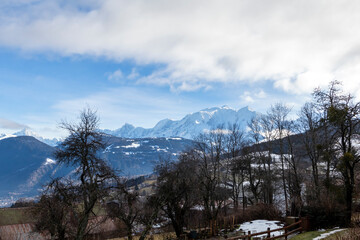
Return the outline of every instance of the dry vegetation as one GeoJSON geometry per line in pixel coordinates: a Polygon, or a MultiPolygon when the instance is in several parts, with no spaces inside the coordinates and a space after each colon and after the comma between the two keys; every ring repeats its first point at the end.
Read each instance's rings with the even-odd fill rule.
{"type": "MultiPolygon", "coordinates": [[[[150,235],[147,237],[145,238],[148,240],[163,240],[176,239],[176,234],[174,232],[170,232],[168,233],[156,234],[150,235]]],[[[126,236],[121,238],[114,238],[110,240],[127,240],[126,236]]],[[[133,240],[139,240],[139,236],[134,236],[133,240]]]]}

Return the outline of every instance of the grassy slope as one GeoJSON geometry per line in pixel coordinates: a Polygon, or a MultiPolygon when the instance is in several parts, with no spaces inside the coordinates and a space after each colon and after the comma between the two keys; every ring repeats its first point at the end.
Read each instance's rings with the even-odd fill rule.
{"type": "Polygon", "coordinates": [[[295,236],[290,239],[292,240],[307,240],[312,239],[321,235],[321,234],[330,232],[334,230],[335,229],[329,229],[331,230],[321,231],[315,231],[305,232],[295,236]]]}
{"type": "MultiPolygon", "coordinates": [[[[30,212],[32,208],[25,207],[23,208],[0,208],[0,226],[7,225],[21,224],[28,223],[34,223],[35,221],[34,217],[32,217],[30,212]]],[[[98,216],[104,216],[106,213],[105,209],[101,208],[99,205],[95,205],[93,212],[98,216]]]]}
{"type": "Polygon", "coordinates": [[[326,240],[346,240],[359,239],[360,237],[360,228],[350,228],[345,230],[334,234],[326,238],[326,240]]]}
{"type": "Polygon", "coordinates": [[[7,225],[17,224],[30,223],[34,222],[34,219],[30,216],[29,211],[31,209],[27,208],[1,208],[0,211],[0,226],[7,225]]]}

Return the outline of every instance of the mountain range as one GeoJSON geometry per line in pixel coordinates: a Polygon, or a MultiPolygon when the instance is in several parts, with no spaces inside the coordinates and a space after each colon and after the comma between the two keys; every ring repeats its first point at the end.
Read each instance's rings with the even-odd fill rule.
{"type": "Polygon", "coordinates": [[[160,137],[180,137],[190,139],[194,139],[200,134],[210,130],[215,129],[222,125],[226,128],[228,124],[238,123],[241,129],[245,129],[249,121],[259,113],[252,111],[247,107],[242,108],[238,110],[233,109],[227,106],[223,106],[221,107],[217,107],[204,109],[198,112],[192,113],[187,115],[180,120],[165,119],[160,121],[152,128],[148,128],[136,127],[128,123],[124,124],[121,128],[114,130],[105,129],[103,132],[114,136],[128,138],[160,137]]]}
{"type": "MultiPolygon", "coordinates": [[[[130,176],[152,174],[153,168],[160,158],[176,159],[180,153],[191,146],[195,137],[201,133],[214,129],[221,125],[225,126],[229,124],[238,123],[241,128],[245,129],[249,120],[258,114],[247,107],[237,110],[225,106],[205,109],[195,113],[189,114],[180,120],[163,119],[152,128],[147,129],[126,124],[121,128],[114,130],[103,130],[106,147],[100,154],[112,167],[120,171],[122,176],[130,176]]],[[[74,172],[74,168],[58,165],[53,156],[56,147],[59,143],[59,139],[45,139],[29,129],[24,129],[13,134],[0,134],[0,162],[2,166],[0,170],[0,207],[8,205],[22,197],[36,196],[47,182],[56,177],[65,176],[74,172]]]]}
{"type": "Polygon", "coordinates": [[[56,138],[51,139],[45,138],[44,138],[29,128],[25,128],[21,130],[12,134],[0,134],[0,140],[2,139],[14,137],[21,136],[29,136],[33,137],[42,142],[47,144],[48,145],[53,146],[57,146],[60,142],[60,140],[56,138]]]}
{"type": "MultiPolygon", "coordinates": [[[[179,137],[189,139],[194,139],[200,134],[217,128],[221,126],[227,127],[227,125],[236,123],[239,124],[240,128],[245,130],[249,121],[259,113],[252,111],[247,107],[242,108],[238,110],[233,109],[225,105],[221,107],[216,107],[204,109],[194,113],[189,114],[179,120],[164,119],[160,121],[152,128],[135,127],[132,124],[126,123],[120,128],[113,130],[106,129],[100,130],[104,133],[118,137],[127,138],[144,138],[167,137],[179,137]]],[[[57,146],[62,140],[55,138],[52,139],[44,138],[28,128],[25,128],[13,134],[0,134],[0,140],[6,138],[18,136],[31,136],[42,142],[52,146],[57,146]]]]}
{"type": "Polygon", "coordinates": [[[4,206],[21,197],[26,196],[33,196],[37,194],[37,189],[41,189],[43,184],[52,177],[62,176],[66,174],[65,169],[59,170],[55,160],[51,159],[55,148],[37,140],[33,137],[27,136],[11,136],[0,140],[0,160],[2,168],[0,170],[0,206],[4,206]]]}
{"type": "MultiPolygon", "coordinates": [[[[76,168],[59,165],[54,157],[55,147],[50,146],[30,136],[14,136],[0,139],[0,161],[2,168],[0,168],[0,206],[6,206],[23,197],[30,197],[38,195],[44,185],[53,178],[65,176],[73,173],[76,168]]],[[[107,161],[110,166],[119,171],[122,176],[129,176],[144,175],[152,173],[155,165],[161,158],[169,158],[175,160],[181,152],[192,145],[193,141],[181,138],[150,138],[132,139],[115,137],[110,135],[104,135],[103,139],[106,144],[106,148],[99,153],[102,158],[107,161]]]]}

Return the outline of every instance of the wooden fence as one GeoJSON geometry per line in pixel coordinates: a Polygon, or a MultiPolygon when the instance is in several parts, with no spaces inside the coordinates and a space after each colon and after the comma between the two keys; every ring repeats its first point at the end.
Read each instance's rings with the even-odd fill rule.
{"type": "Polygon", "coordinates": [[[267,229],[267,231],[260,232],[251,234],[250,230],[247,235],[238,236],[229,238],[226,239],[231,240],[241,240],[239,239],[251,240],[253,236],[254,237],[261,235],[265,235],[266,233],[266,238],[263,238],[266,240],[270,240],[282,238],[286,238],[284,239],[287,240],[287,238],[288,236],[297,232],[301,232],[302,230],[301,224],[301,220],[297,222],[287,226],[281,228],[270,230],[270,228],[267,229]],[[271,237],[271,233],[278,231],[284,231],[284,234],[277,236],[275,236],[271,237]]]}

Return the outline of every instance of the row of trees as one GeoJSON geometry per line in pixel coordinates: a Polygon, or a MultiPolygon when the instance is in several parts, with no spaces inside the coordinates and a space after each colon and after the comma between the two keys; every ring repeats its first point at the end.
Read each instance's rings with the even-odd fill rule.
{"type": "Polygon", "coordinates": [[[341,91],[341,84],[335,80],[329,86],[328,90],[316,89],[313,94],[314,101],[305,105],[302,109],[301,116],[301,121],[303,129],[302,142],[304,147],[304,151],[311,161],[312,169],[312,177],[311,182],[313,190],[310,195],[314,205],[323,206],[322,202],[326,199],[334,199],[334,203],[345,205],[345,221],[350,224],[355,186],[355,172],[357,168],[359,160],[359,150],[358,146],[360,133],[359,125],[360,121],[360,105],[351,94],[346,94],[341,91]],[[326,166],[321,168],[320,166],[326,166]]]}
{"type": "Polygon", "coordinates": [[[287,214],[300,216],[306,209],[319,208],[328,210],[337,206],[344,206],[346,211],[345,220],[350,223],[355,185],[355,175],[359,158],[356,142],[359,135],[359,103],[355,102],[353,96],[341,92],[340,83],[335,81],[331,83],[328,89],[316,89],[313,94],[313,100],[303,106],[296,121],[290,119],[291,109],[284,104],[279,103],[271,107],[266,114],[259,115],[250,121],[246,132],[237,125],[222,126],[201,135],[196,140],[194,146],[181,154],[177,162],[162,160],[155,169],[158,176],[155,191],[149,196],[140,196],[138,191],[129,189],[127,183],[99,157],[98,151],[105,147],[102,138],[102,134],[97,131],[99,120],[94,111],[86,110],[81,113],[79,124],[62,123],[62,127],[69,131],[69,136],[61,145],[56,153],[56,158],[59,163],[74,166],[77,172],[74,179],[56,179],[49,184],[47,190],[41,198],[35,212],[39,220],[37,225],[39,231],[47,231],[55,240],[68,238],[81,239],[92,229],[89,219],[96,215],[96,209],[107,209],[107,216],[121,221],[125,225],[129,240],[141,225],[141,238],[143,239],[155,223],[164,217],[170,221],[177,235],[181,235],[195,211],[201,212],[203,221],[211,223],[229,208],[245,212],[247,206],[262,203],[272,206],[283,204],[287,214]]]}
{"type": "Polygon", "coordinates": [[[360,103],[356,102],[353,96],[342,92],[340,82],[330,82],[329,89],[314,89],[313,100],[302,107],[297,117],[291,116],[291,109],[284,104],[279,103],[271,107],[266,114],[259,115],[250,122],[246,133],[235,124],[227,127],[222,126],[198,137],[195,146],[181,155],[178,162],[161,164],[158,168],[158,194],[167,198],[165,211],[179,234],[184,226],[184,218],[196,206],[201,206],[207,222],[215,221],[220,211],[229,206],[239,210],[240,202],[243,210],[249,205],[260,203],[283,206],[287,215],[298,216],[306,215],[313,218],[314,225],[339,224],[350,225],[356,187],[356,173],[359,161],[360,103]]]}

